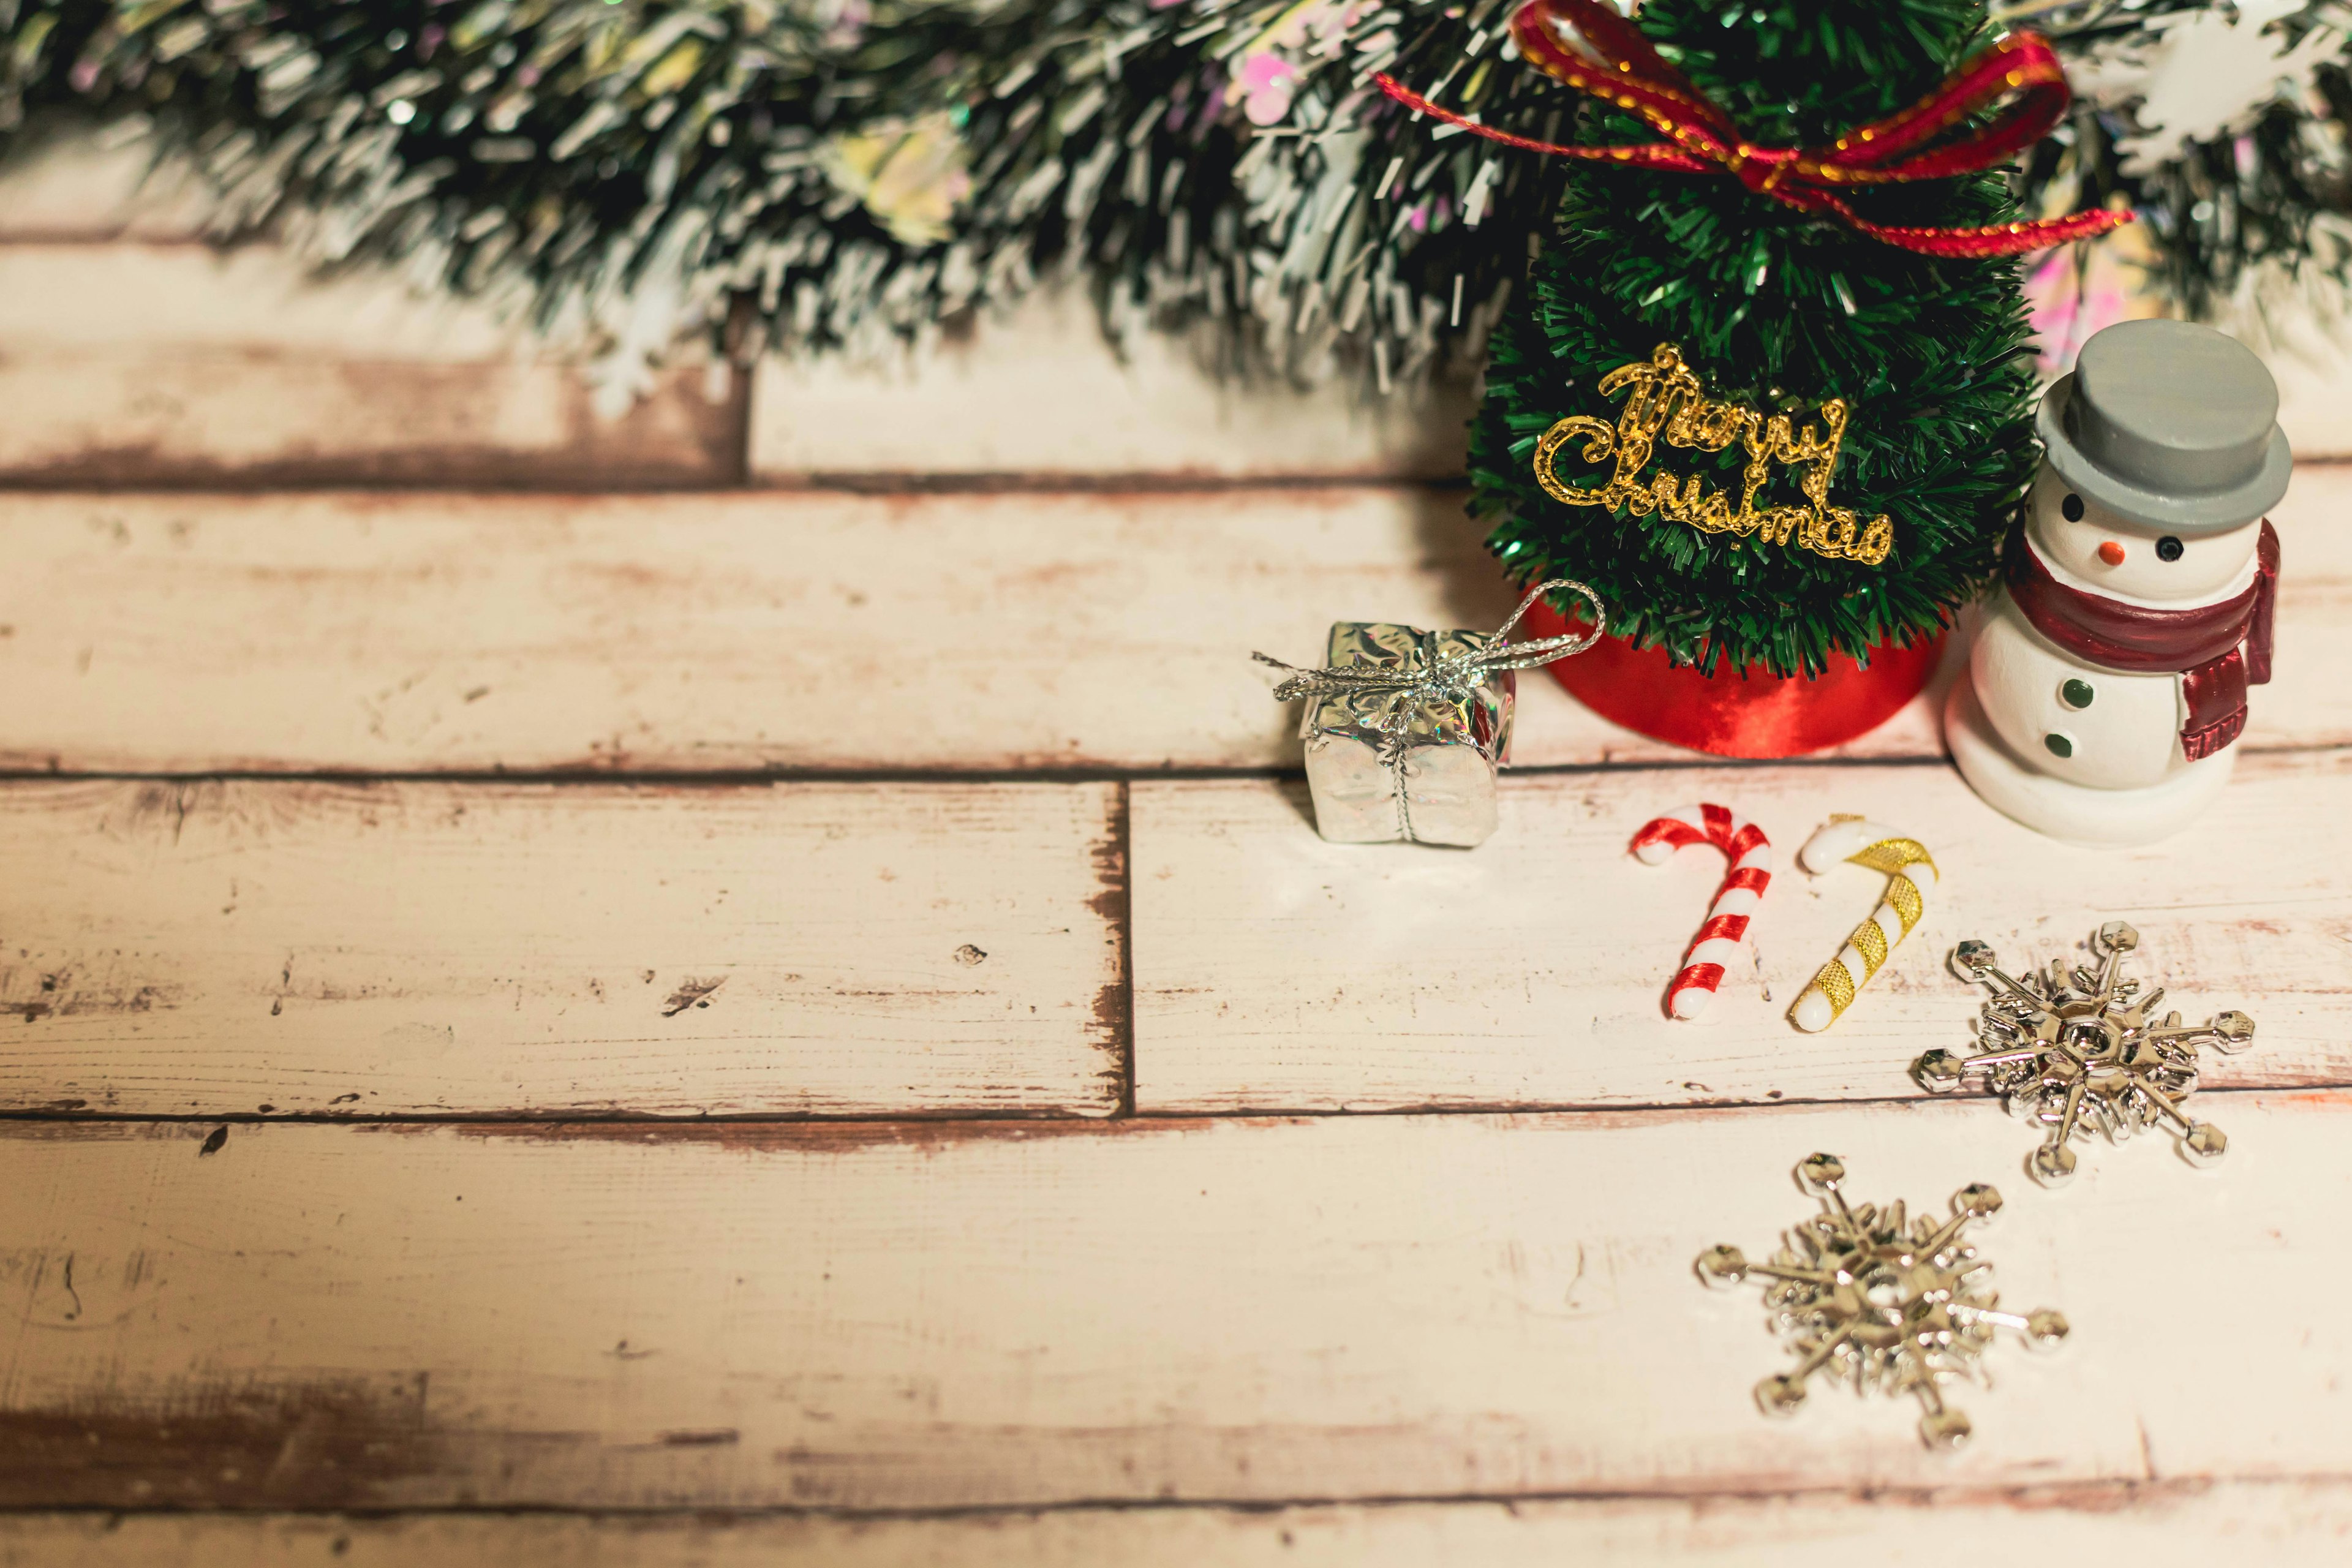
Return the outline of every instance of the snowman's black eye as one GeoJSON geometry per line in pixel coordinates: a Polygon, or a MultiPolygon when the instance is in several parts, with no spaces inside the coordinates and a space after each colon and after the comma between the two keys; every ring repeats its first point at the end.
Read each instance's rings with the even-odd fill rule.
{"type": "Polygon", "coordinates": [[[2061,510],[2065,520],[2069,521],[2081,521],[2084,515],[2084,504],[2078,495],[2069,493],[2063,500],[2061,510]]]}
{"type": "Polygon", "coordinates": [[[2174,536],[2164,536],[2157,542],[2156,550],[2158,559],[2168,563],[2179,560],[2184,552],[2184,545],[2179,538],[2174,536]]]}

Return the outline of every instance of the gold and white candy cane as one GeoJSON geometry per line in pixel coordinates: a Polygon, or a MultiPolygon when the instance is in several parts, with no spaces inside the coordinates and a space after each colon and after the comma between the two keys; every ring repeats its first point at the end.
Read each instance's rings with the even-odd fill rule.
{"type": "Polygon", "coordinates": [[[1887,888],[1873,916],[1858,926],[1842,951],[1822,968],[1790,1009],[1791,1022],[1807,1033],[1824,1030],[1848,1008],[1859,989],[1882,967],[1891,951],[1921,920],[1928,892],[1937,887],[1939,874],[1928,851],[1916,840],[1857,816],[1834,816],[1804,844],[1798,858],[1805,870],[1817,876],[1839,861],[1848,861],[1889,874],[1887,888]]]}

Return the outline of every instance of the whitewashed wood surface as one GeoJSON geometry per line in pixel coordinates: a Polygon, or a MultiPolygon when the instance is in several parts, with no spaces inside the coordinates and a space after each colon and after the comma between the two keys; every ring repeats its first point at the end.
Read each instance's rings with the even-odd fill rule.
{"type": "Polygon", "coordinates": [[[968,332],[906,356],[865,363],[772,359],[760,365],[753,387],[749,465],[758,480],[786,485],[919,472],[929,481],[1018,477],[1047,484],[1114,479],[1156,488],[1204,479],[1406,479],[1458,477],[1464,469],[1473,399],[1466,377],[1450,377],[1424,389],[1382,395],[1345,371],[1308,388],[1266,379],[1239,386],[1202,374],[1214,345],[1146,332],[1108,352],[1092,304],[1074,290],[1036,296],[982,319],[968,332]]]}
{"type": "MultiPolygon", "coordinates": [[[[617,423],[598,415],[578,366],[530,353],[483,310],[418,300],[375,276],[308,284],[281,252],[207,250],[184,193],[131,191],[140,151],[64,143],[0,183],[0,1563],[1782,1563],[2058,1552],[2085,1561],[2337,1563],[2352,1539],[2344,1231],[2352,930],[2340,813],[2352,752],[2352,469],[2306,464],[2284,506],[2279,680],[2257,692],[2238,780],[2198,834],[2128,855],[2054,849],[1979,807],[1942,760],[1930,697],[1832,758],[1734,767],[1631,737],[1528,676],[1503,838],[1475,853],[1327,847],[1310,831],[1290,725],[1247,653],[1309,658],[1337,617],[1492,626],[1511,603],[1459,509],[1460,387],[1414,407],[1208,384],[1163,342],[1114,361],[1069,302],[1042,300],[901,365],[679,366],[617,423]],[[1765,1422],[1748,1390],[1782,1363],[1753,1296],[1706,1293],[1688,1262],[1717,1240],[1759,1248],[1808,1211],[1788,1168],[1823,1145],[1850,1157],[1856,1191],[1928,1202],[1984,1178],[2011,1199],[1986,1244],[2010,1303],[2062,1307],[2075,1335],[2053,1358],[2000,1346],[1967,1454],[1926,1454],[1902,1405],[1824,1397],[1790,1426],[1765,1422]],[[2202,1108],[2232,1139],[2221,1169],[2192,1172],[2156,1138],[2093,1150],[2063,1194],[2023,1179],[2031,1132],[1986,1102],[1920,1097],[1904,1066],[1966,1028],[1976,1000],[1941,964],[1962,934],[2045,958],[2120,913],[2183,1012],[2252,1011],[2256,1049],[2210,1065],[2202,1108]],[[1710,1026],[1668,1026],[1657,997],[1721,870],[1699,851],[1641,868],[1623,844],[1645,816],[1706,797],[1763,821],[1783,856],[1757,950],[1710,1026]],[[1927,923],[1829,1036],[1798,1037],[1779,1015],[1877,890],[1869,873],[1793,869],[1802,836],[1839,810],[1865,810],[1927,838],[1948,874],[1927,923]]],[[[2352,450],[2338,374],[2274,357],[2304,455],[2352,450]]]]}
{"type": "Polygon", "coordinates": [[[79,486],[477,485],[632,489],[724,484],[742,478],[748,378],[701,363],[694,353],[649,378],[642,398],[615,416],[601,414],[582,365],[537,349],[524,331],[481,305],[419,294],[385,271],[360,268],[321,278],[267,244],[218,252],[204,244],[205,201],[184,166],[152,166],[152,149],[140,138],[51,136],[0,171],[0,484],[79,486]]]}
{"type": "Polygon", "coordinates": [[[2343,1152],[2352,1092],[2209,1096],[2231,1150],[2222,1168],[2194,1171],[2155,1137],[2088,1152],[2074,1186],[2045,1194],[2021,1177],[2020,1128],[1985,1103],[1539,1116],[582,1128],[125,1125],[0,1124],[0,1277],[16,1305],[0,1429],[0,1503],[91,1506],[956,1509],[1074,1503],[1801,1492],[2352,1476],[2352,1332],[2331,1268],[2352,1183],[2343,1152]],[[1822,1395],[1786,1424],[1759,1415],[1749,1390],[1784,1362],[1755,1293],[1703,1288],[1690,1260],[1718,1241],[1760,1249],[1812,1210],[1789,1170],[1821,1147],[1846,1157],[1853,1194],[1937,1207],[1965,1182],[1992,1180],[2010,1203],[1983,1241],[2005,1303],[2064,1311],[2074,1334],[2055,1354],[1998,1346],[1990,1387],[1955,1390],[1979,1436],[1958,1456],[1923,1449],[1906,1404],[1822,1395]]]}
{"type": "Polygon", "coordinates": [[[2102,920],[2132,919],[2147,941],[2138,968],[2195,1018],[2234,1006],[2258,1015],[2258,1047],[2210,1066],[2217,1086],[2352,1083],[2344,979],[2352,904],[2334,856],[2302,852],[2343,795],[2352,753],[2335,751],[2250,757],[2201,833],[2126,855],[2050,846],[1981,806],[1944,766],[1612,771],[1507,779],[1503,839],[1475,854],[1325,844],[1295,781],[1057,784],[541,787],[292,781],[21,783],[0,789],[0,1016],[20,1020],[0,1065],[0,1107],[175,1114],[726,1114],[1115,1110],[1127,1074],[1126,912],[1131,899],[1136,1108],[1157,1112],[1694,1104],[1910,1097],[1907,1064],[1929,1045],[1964,1046],[1980,997],[1944,963],[1961,937],[1990,939],[2015,968],[2076,952],[2102,920]],[[1841,809],[1906,820],[1938,854],[1945,896],[1834,1030],[1802,1040],[1784,1016],[1798,990],[1878,899],[1881,880],[1857,868],[1806,878],[1790,847],[1841,809]],[[1659,1000],[1723,868],[1696,849],[1652,869],[1624,853],[1635,827],[1685,798],[1727,801],[1775,836],[1784,866],[1753,930],[1754,969],[1732,975],[1704,1024],[1667,1021],[1659,1000]]]}
{"type": "Polygon", "coordinates": [[[10,157],[0,168],[0,243],[120,240],[192,240],[203,234],[205,208],[203,190],[184,165],[159,163],[152,144],[139,128],[125,124],[105,129],[37,125],[13,133],[10,157]]]}
{"type": "Polygon", "coordinates": [[[1810,1568],[1838,1557],[1895,1568],[1942,1568],[1956,1556],[2181,1568],[2252,1561],[2284,1568],[2336,1568],[2352,1548],[2352,1499],[2340,1482],[2051,1487],[1999,1493],[1909,1493],[1875,1499],[1717,1497],[1223,1509],[1076,1509],[925,1518],[849,1518],[823,1514],[680,1518],[666,1514],[351,1517],[47,1514],[0,1518],[0,1568],[376,1568],[415,1563],[488,1568],[762,1568],[802,1562],[849,1568],[1194,1568],[1202,1563],[1246,1568],[1544,1568],[1620,1562],[1669,1568],[1810,1568]]]}
{"type": "Polygon", "coordinates": [[[1119,1105],[1126,1072],[1120,799],[1116,784],[630,787],[100,781],[0,786],[0,1106],[139,1113],[864,1114],[947,1111],[1106,1114],[1119,1105]]]}
{"type": "Polygon", "coordinates": [[[740,479],[744,378],[690,363],[656,374],[645,397],[614,418],[597,413],[592,384],[578,364],[550,362],[480,309],[419,300],[377,276],[313,282],[284,254],[257,248],[220,254],[188,241],[0,244],[0,481],[17,486],[429,484],[635,489],[709,486],[740,479]]]}
{"type": "MultiPolygon", "coordinates": [[[[0,763],[29,770],[1011,770],[1297,767],[1296,713],[1269,700],[1274,676],[1248,659],[1253,649],[1309,662],[1340,617],[1493,627],[1515,602],[1450,491],[1338,486],[1168,494],[543,496],[324,494],[249,500],[204,495],[0,495],[13,568],[0,582],[0,763]]],[[[2304,469],[2280,514],[2285,557],[2276,679],[2254,693],[2247,749],[2352,744],[2352,531],[2336,517],[2352,500],[2352,468],[2304,469]]],[[[1514,759],[1522,766],[1690,759],[1593,716],[1538,671],[1524,674],[1514,759]]],[[[1929,758],[1942,753],[1934,693],[1837,755],[1929,758]]]]}
{"type": "MultiPolygon", "coordinates": [[[[1436,625],[1501,623],[1513,599],[1450,494],[1383,489],[1324,488],[1148,495],[543,497],[462,494],[290,496],[0,495],[16,568],[0,581],[1,760],[31,770],[1006,770],[1297,765],[1296,714],[1275,703],[1253,648],[1310,660],[1336,618],[1372,614],[1436,625]]],[[[1592,761],[1618,753],[1684,755],[1595,719],[1541,676],[1522,680],[1521,762],[1592,761]]],[[[1937,744],[1924,711],[1861,744],[1920,755],[1937,744]]]]}
{"type": "Polygon", "coordinates": [[[1328,844],[1313,835],[1304,784],[1274,779],[1135,784],[1133,801],[1137,1107],[1150,1111],[1678,1103],[1901,1097],[1916,1093],[1906,1069],[1930,1046],[1965,1049],[1985,991],[1952,976],[1945,961],[1960,939],[1989,940],[2014,973],[2063,955],[2078,962],[2101,921],[2126,918],[2144,936],[2132,973],[2172,986],[2168,1004],[2200,1021],[2230,1007],[2257,1016],[2257,1048],[2213,1062],[2207,1081],[2225,1085],[2352,1084],[2352,890],[2342,872],[2352,835],[2330,817],[2352,794],[2352,752],[2242,757],[2238,778],[2196,832],[2131,852],[2053,845],[1983,805],[1948,765],[1605,771],[1509,779],[1497,838],[1475,852],[1436,852],[1328,844]],[[1785,1016],[1800,992],[1878,902],[1886,879],[1854,866],[1811,878],[1795,865],[1803,840],[1835,813],[1864,815],[1922,839],[1942,874],[1924,920],[1830,1031],[1806,1037],[1785,1016]],[[1667,1019],[1662,997],[1727,868],[1721,854],[1701,846],[1647,868],[1627,852],[1633,835],[1652,817],[1699,800],[1726,805],[1766,829],[1779,868],[1752,925],[1748,963],[1727,975],[1709,1016],[1696,1024],[1667,1019]]]}

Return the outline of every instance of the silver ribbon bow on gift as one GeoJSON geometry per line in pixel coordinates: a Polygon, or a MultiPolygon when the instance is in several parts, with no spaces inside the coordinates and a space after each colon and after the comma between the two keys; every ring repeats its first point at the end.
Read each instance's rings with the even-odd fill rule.
{"type": "Polygon", "coordinates": [[[1531,587],[1510,616],[1479,649],[1425,659],[1417,652],[1398,667],[1350,665],[1304,669],[1260,652],[1253,653],[1255,660],[1289,673],[1272,692],[1277,701],[1331,693],[1377,692],[1389,698],[1381,754],[1383,763],[1398,763],[1406,751],[1412,711],[1425,701],[1465,701],[1487,672],[1538,667],[1588,649],[1605,634],[1607,617],[1598,596],[1582,582],[1552,578],[1531,587]],[[1513,645],[1507,640],[1511,632],[1542,595],[1560,588],[1574,590],[1591,605],[1591,629],[1513,645]]]}

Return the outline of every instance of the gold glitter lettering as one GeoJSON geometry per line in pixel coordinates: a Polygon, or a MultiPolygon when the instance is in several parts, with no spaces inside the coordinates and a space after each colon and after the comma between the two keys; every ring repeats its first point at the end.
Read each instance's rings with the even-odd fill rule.
{"type": "Polygon", "coordinates": [[[1819,423],[1796,429],[1788,415],[1765,416],[1739,405],[1711,401],[1675,344],[1660,344],[1648,361],[1622,365],[1601,378],[1603,395],[1627,395],[1615,426],[1585,415],[1560,418],[1539,437],[1533,459],[1534,474],[1546,492],[1568,506],[1621,508],[1635,519],[1656,515],[1707,531],[1755,536],[1762,543],[1796,545],[1830,558],[1877,565],[1892,552],[1892,519],[1883,513],[1865,522],[1852,510],[1829,505],[1828,495],[1850,413],[1842,398],[1820,406],[1819,423]],[[1642,478],[1660,440],[1671,447],[1713,453],[1740,442],[1748,455],[1737,510],[1725,492],[1659,469],[1644,484],[1642,478]],[[1580,439],[1583,462],[1596,466],[1614,460],[1608,483],[1596,487],[1573,486],[1557,475],[1556,461],[1561,447],[1580,439]],[[1776,465],[1799,470],[1797,483],[1808,505],[1758,508],[1757,500],[1776,465]]]}

